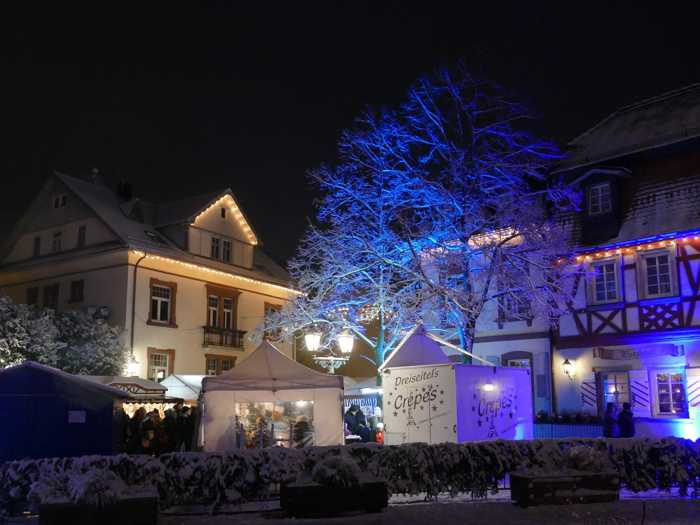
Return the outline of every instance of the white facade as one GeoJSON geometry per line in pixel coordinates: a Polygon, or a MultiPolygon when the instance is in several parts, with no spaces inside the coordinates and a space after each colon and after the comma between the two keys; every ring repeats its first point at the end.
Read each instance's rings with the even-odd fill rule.
{"type": "MultiPolygon", "coordinates": [[[[61,310],[79,308],[106,317],[110,324],[122,327],[124,344],[132,351],[133,359],[128,372],[141,377],[159,380],[171,374],[218,374],[240,363],[253,349],[249,336],[264,320],[266,310],[283,306],[296,292],[287,286],[285,271],[264,257],[257,261],[258,239],[243,215],[230,191],[163,205],[146,204],[136,199],[125,201],[103,184],[58,174],[47,182],[6,243],[0,256],[0,292],[20,303],[28,302],[61,310]]],[[[292,357],[292,345],[280,345],[280,350],[292,357]]]]}

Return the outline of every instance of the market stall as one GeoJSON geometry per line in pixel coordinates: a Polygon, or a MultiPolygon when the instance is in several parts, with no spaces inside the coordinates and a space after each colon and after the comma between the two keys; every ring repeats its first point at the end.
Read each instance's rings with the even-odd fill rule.
{"type": "Polygon", "coordinates": [[[449,343],[425,332],[421,326],[411,332],[385,361],[381,368],[384,390],[383,401],[386,444],[397,444],[415,442],[440,443],[500,439],[531,439],[533,430],[532,389],[529,369],[509,367],[497,367],[473,355],[472,359],[482,364],[453,363],[441,348],[449,343]]]}
{"type": "Polygon", "coordinates": [[[139,408],[143,408],[149,413],[156,409],[162,419],[166,411],[174,408],[176,404],[183,402],[183,398],[177,395],[172,395],[166,384],[133,376],[109,376],[81,375],[81,377],[93,382],[119,389],[129,393],[131,398],[124,402],[123,408],[126,414],[131,418],[139,408]]]}
{"type": "Polygon", "coordinates": [[[342,412],[343,376],[328,375],[313,370],[287,357],[266,340],[241,364],[221,375],[205,377],[202,383],[202,400],[203,406],[200,438],[205,451],[224,451],[239,448],[254,448],[277,445],[292,447],[300,447],[310,445],[334,445],[343,443],[343,425],[342,412]]]}

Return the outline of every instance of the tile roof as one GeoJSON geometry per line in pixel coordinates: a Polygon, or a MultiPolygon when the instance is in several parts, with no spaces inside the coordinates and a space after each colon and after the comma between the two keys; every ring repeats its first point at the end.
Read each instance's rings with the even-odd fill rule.
{"type": "Polygon", "coordinates": [[[554,171],[560,172],[614,159],[638,152],[700,136],[700,83],[660,95],[619,109],[570,142],[568,156],[554,171]]]}

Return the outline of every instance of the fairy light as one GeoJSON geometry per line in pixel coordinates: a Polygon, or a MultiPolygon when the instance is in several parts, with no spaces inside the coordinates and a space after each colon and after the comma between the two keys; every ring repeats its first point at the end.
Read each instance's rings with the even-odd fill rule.
{"type": "Polygon", "coordinates": [[[300,295],[304,293],[288,287],[267,282],[238,275],[191,263],[181,261],[167,257],[145,253],[137,250],[132,250],[133,254],[140,257],[144,256],[148,259],[150,259],[175,264],[200,271],[235,279],[245,282],[272,287],[283,291],[300,295]]]}
{"type": "Polygon", "coordinates": [[[593,252],[586,254],[576,255],[575,260],[579,262],[586,261],[603,257],[609,257],[614,254],[620,255],[631,254],[644,250],[650,250],[662,248],[667,248],[689,243],[700,240],[700,235],[691,236],[686,236],[668,240],[669,239],[652,242],[646,242],[635,245],[616,248],[612,247],[602,251],[593,252]]]}
{"type": "Polygon", "coordinates": [[[201,217],[209,212],[213,208],[221,206],[222,201],[224,201],[246,235],[250,243],[254,245],[258,244],[257,238],[250,227],[236,203],[229,194],[223,196],[199,213],[194,219],[193,224],[201,217]]]}

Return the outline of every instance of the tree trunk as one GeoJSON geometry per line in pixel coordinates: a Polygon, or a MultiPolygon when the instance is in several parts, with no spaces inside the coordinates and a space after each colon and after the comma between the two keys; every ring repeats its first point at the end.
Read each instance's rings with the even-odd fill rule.
{"type": "Polygon", "coordinates": [[[378,368],[382,365],[384,361],[385,345],[385,340],[384,336],[383,327],[380,326],[380,329],[374,349],[375,357],[375,362],[377,365],[377,371],[376,380],[377,386],[382,386],[382,378],[380,374],[378,368]]]}

